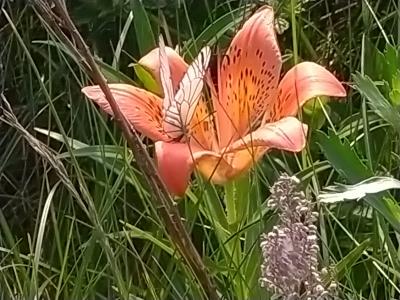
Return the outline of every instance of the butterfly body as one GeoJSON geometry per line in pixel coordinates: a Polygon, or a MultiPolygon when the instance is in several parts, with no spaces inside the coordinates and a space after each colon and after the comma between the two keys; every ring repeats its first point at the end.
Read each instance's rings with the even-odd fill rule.
{"type": "Polygon", "coordinates": [[[170,137],[172,141],[179,142],[185,142],[187,137],[189,136],[189,129],[184,126],[180,127],[179,127],[175,124],[184,124],[184,122],[180,117],[180,109],[176,107],[172,106],[167,110],[165,115],[163,119],[163,128],[165,133],[170,137]]]}

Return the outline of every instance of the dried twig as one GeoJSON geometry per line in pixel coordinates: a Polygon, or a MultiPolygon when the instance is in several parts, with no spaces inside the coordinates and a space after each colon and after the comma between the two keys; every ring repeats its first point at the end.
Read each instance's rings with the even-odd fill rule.
{"type": "Polygon", "coordinates": [[[76,58],[95,83],[99,85],[111,107],[116,120],[121,128],[126,139],[136,159],[137,164],[148,181],[153,198],[161,218],[163,221],[170,238],[193,272],[202,286],[206,294],[209,299],[219,299],[214,285],[199,254],[193,244],[182,222],[178,211],[165,186],[160,178],[152,160],[146,150],[137,133],[130,125],[119,108],[109,88],[103,75],[100,71],[89,49],[70,17],[67,10],[64,2],[60,0],[47,1],[41,0],[33,0],[34,6],[47,25],[51,28],[60,41],[62,41],[76,57],[76,58]]]}

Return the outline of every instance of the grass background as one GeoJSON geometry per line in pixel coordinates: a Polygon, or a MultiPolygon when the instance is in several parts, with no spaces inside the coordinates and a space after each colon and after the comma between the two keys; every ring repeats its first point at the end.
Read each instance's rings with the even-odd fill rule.
{"type": "MultiPolygon", "coordinates": [[[[198,299],[203,295],[202,289],[169,240],[140,171],[118,128],[81,94],[80,88],[90,82],[63,44],[58,41],[32,6],[23,1],[2,1],[0,19],[0,90],[9,102],[20,126],[10,123],[3,103],[0,127],[0,299],[198,299]],[[37,140],[49,147],[31,147],[37,140]],[[59,163],[53,165],[47,156],[59,163]]],[[[298,155],[275,151],[266,156],[248,176],[223,187],[213,186],[197,176],[186,197],[178,205],[184,223],[223,299],[270,299],[271,295],[259,286],[260,261],[259,234],[269,231],[276,222],[276,214],[265,207],[269,188],[282,172],[297,175],[311,200],[325,187],[335,182],[354,183],[374,175],[389,175],[399,178],[400,88],[400,59],[399,54],[400,18],[398,1],[334,0],[283,0],[274,2],[280,33],[278,38],[285,61],[284,71],[303,59],[323,64],[345,83],[349,94],[346,101],[324,103],[324,99],[318,99],[305,108],[302,117],[312,128],[307,149],[298,155]],[[237,203],[236,213],[227,214],[226,203],[237,203]]],[[[239,1],[74,0],[67,3],[71,16],[96,56],[107,80],[140,83],[129,65],[154,47],[159,32],[166,33],[167,41],[180,45],[188,61],[204,43],[224,49],[247,15],[263,3],[239,1]]],[[[320,262],[337,281],[341,299],[399,299],[400,253],[399,249],[400,211],[396,193],[381,193],[361,201],[327,206],[319,205],[320,262]]]]}

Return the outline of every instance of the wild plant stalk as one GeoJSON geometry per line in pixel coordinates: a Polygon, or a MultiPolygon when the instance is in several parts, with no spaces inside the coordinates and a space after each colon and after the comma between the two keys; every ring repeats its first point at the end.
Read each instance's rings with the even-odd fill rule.
{"type": "Polygon", "coordinates": [[[87,73],[92,79],[94,83],[98,84],[102,90],[125,137],[135,157],[139,167],[148,181],[152,195],[159,213],[171,240],[185,260],[204,290],[209,299],[218,299],[215,286],[199,254],[193,244],[183,224],[179,213],[157,172],[153,162],[135,130],[131,127],[119,108],[107,84],[106,80],[97,65],[94,58],[84,40],[70,17],[65,4],[62,0],[50,1],[54,8],[51,8],[50,3],[42,0],[36,0],[34,3],[35,7],[49,28],[53,30],[54,34],[70,49],[87,73]]]}
{"type": "Polygon", "coordinates": [[[320,272],[318,266],[318,259],[319,249],[316,222],[318,218],[318,213],[313,210],[313,203],[308,200],[303,192],[299,190],[298,186],[300,182],[295,176],[290,177],[286,174],[282,174],[271,188],[271,196],[268,202],[268,206],[272,209],[277,209],[280,222],[268,233],[263,235],[261,239],[261,246],[264,259],[261,268],[261,276],[260,281],[262,286],[266,287],[283,300],[300,299],[315,300],[332,299],[333,297],[336,284],[331,284],[328,288],[324,287],[320,272]]]}

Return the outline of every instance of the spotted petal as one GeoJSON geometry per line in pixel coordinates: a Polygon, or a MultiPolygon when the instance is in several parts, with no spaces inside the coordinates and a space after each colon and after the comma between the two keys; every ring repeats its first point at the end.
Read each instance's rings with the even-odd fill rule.
{"type": "Polygon", "coordinates": [[[336,79],[334,75],[318,64],[311,62],[303,62],[296,65],[287,72],[279,84],[279,96],[276,103],[275,101],[273,110],[269,111],[266,120],[277,120],[285,116],[295,115],[300,107],[306,102],[312,98],[319,96],[346,97],[346,92],[342,84],[336,79]]]}
{"type": "MultiPolygon", "coordinates": [[[[134,128],[154,141],[163,140],[168,140],[169,138],[164,134],[161,123],[162,118],[161,113],[161,106],[162,100],[157,96],[142,89],[126,84],[109,84],[109,87],[121,111],[134,128]]],[[[111,115],[113,115],[112,110],[104,94],[99,86],[87,86],[82,89],[82,92],[90,99],[100,106],[102,110],[111,115]]]]}
{"type": "Polygon", "coordinates": [[[224,57],[221,66],[218,85],[219,97],[213,101],[217,116],[217,125],[220,147],[225,147],[231,142],[247,134],[252,124],[260,118],[276,97],[277,88],[281,65],[281,56],[274,30],[274,14],[271,7],[265,6],[257,12],[246,22],[233,39],[231,44],[224,57]]]}

